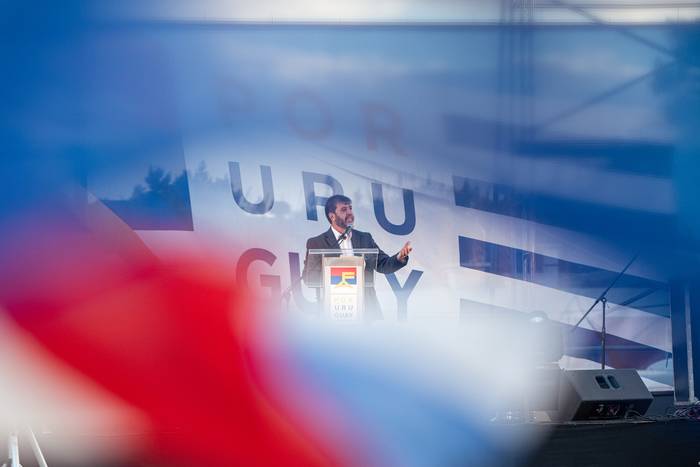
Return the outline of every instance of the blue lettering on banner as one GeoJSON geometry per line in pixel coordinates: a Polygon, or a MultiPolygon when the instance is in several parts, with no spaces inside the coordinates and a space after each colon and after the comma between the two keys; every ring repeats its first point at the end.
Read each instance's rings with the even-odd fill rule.
{"type": "Polygon", "coordinates": [[[414,195],[412,190],[403,189],[404,221],[402,224],[395,224],[389,221],[386,216],[383,194],[383,188],[381,184],[377,183],[371,183],[373,201],[375,216],[380,226],[390,233],[397,235],[408,235],[414,230],[416,223],[415,205],[414,200],[414,195]]]}
{"type": "MultiPolygon", "coordinates": [[[[275,263],[276,257],[273,253],[265,249],[259,248],[252,248],[245,251],[239,259],[236,268],[236,279],[239,286],[249,288],[247,277],[247,273],[251,263],[255,261],[262,261],[271,266],[275,263]]],[[[276,275],[260,275],[260,286],[267,287],[271,290],[271,300],[278,302],[281,300],[281,284],[280,277],[276,275]]]]}
{"type": "Polygon", "coordinates": [[[314,303],[304,298],[301,287],[301,271],[299,254],[294,252],[288,252],[289,264],[290,278],[292,286],[292,295],[297,306],[300,309],[308,311],[313,311],[314,303]]]}
{"type": "Polygon", "coordinates": [[[272,178],[271,173],[271,168],[268,166],[261,165],[260,168],[262,182],[263,196],[262,200],[257,203],[252,203],[248,201],[243,193],[239,162],[229,162],[230,183],[233,196],[237,204],[244,210],[252,214],[264,214],[271,210],[274,204],[274,195],[272,178]]]}
{"type": "Polygon", "coordinates": [[[423,271],[413,269],[410,273],[403,286],[400,285],[398,279],[394,273],[386,274],[386,277],[397,299],[397,315],[399,321],[405,321],[407,318],[407,305],[408,299],[416,286],[423,273],[423,271]]]}
{"type": "Polygon", "coordinates": [[[308,220],[318,221],[317,211],[316,206],[324,206],[329,197],[324,197],[316,196],[314,188],[315,183],[328,185],[332,190],[332,195],[343,194],[343,189],[340,183],[333,177],[329,175],[310,172],[302,172],[303,184],[305,197],[307,217],[308,220]]]}

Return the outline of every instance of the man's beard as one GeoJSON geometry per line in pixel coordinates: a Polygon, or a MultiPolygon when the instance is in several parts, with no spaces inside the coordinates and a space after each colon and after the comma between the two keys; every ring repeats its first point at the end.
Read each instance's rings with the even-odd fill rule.
{"type": "Polygon", "coordinates": [[[345,219],[337,219],[336,222],[337,226],[342,228],[345,229],[349,226],[347,225],[352,225],[354,221],[354,218],[350,218],[349,223],[348,221],[347,223],[345,219]]]}

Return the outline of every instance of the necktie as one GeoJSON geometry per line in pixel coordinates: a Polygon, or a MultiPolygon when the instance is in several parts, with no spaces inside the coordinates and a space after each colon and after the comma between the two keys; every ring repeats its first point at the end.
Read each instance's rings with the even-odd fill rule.
{"type": "Polygon", "coordinates": [[[352,232],[348,232],[348,233],[341,243],[340,246],[341,250],[343,250],[343,254],[344,256],[348,256],[352,255],[352,247],[351,238],[352,232]]]}

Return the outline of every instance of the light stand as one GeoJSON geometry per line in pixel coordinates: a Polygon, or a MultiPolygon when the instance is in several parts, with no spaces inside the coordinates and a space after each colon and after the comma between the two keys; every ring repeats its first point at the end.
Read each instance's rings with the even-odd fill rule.
{"type": "Polygon", "coordinates": [[[601,369],[605,370],[606,364],[606,310],[607,298],[603,297],[601,300],[602,304],[602,316],[601,339],[601,369]]]}
{"type": "Polygon", "coordinates": [[[602,303],[602,312],[601,345],[601,369],[605,370],[606,366],[606,314],[607,294],[615,285],[618,281],[637,258],[640,253],[636,253],[605,290],[601,294],[579,320],[571,330],[572,333],[574,331],[579,327],[582,322],[594,308],[598,303],[602,303]]]}

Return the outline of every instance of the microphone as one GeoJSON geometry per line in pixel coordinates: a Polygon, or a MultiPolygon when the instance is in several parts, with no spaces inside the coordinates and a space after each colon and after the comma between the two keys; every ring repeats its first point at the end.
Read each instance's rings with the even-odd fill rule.
{"type": "Polygon", "coordinates": [[[338,239],[337,243],[339,246],[341,242],[345,239],[352,229],[353,228],[352,224],[349,224],[346,228],[345,230],[338,239]]]}

